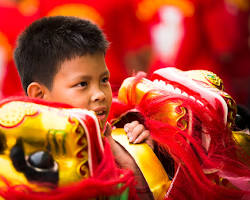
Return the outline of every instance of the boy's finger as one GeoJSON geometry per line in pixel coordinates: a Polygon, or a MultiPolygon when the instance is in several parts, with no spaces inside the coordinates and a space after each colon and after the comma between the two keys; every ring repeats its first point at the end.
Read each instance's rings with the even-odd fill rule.
{"type": "Polygon", "coordinates": [[[104,132],[104,136],[109,136],[110,134],[111,136],[112,128],[109,122],[107,122],[106,125],[104,132]]]}
{"type": "Polygon", "coordinates": [[[143,143],[142,142],[147,140],[149,138],[150,134],[151,133],[147,130],[144,130],[136,139],[133,143],[135,144],[139,143],[143,143]]]}
{"type": "Polygon", "coordinates": [[[125,124],[124,129],[126,133],[129,133],[133,131],[133,129],[140,123],[137,121],[133,121],[133,122],[125,124]]]}
{"type": "Polygon", "coordinates": [[[147,143],[153,151],[154,149],[154,142],[151,137],[147,137],[149,138],[145,140],[145,143],[147,143]]]}
{"type": "Polygon", "coordinates": [[[145,130],[144,132],[143,130],[143,133],[137,137],[137,139],[132,143],[136,144],[144,142],[148,144],[151,149],[154,150],[154,143],[151,137],[150,136],[150,132],[149,130],[145,130]]]}
{"type": "Polygon", "coordinates": [[[138,136],[142,134],[145,129],[145,127],[141,124],[137,124],[139,125],[136,125],[132,131],[128,134],[129,140],[129,142],[134,142],[138,136]]]}

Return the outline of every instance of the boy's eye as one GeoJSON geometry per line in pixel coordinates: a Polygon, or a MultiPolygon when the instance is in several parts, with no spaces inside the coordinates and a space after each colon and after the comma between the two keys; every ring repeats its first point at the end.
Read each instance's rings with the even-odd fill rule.
{"type": "Polygon", "coordinates": [[[102,82],[105,83],[109,82],[109,77],[104,77],[103,79],[102,77],[102,82]]]}
{"type": "Polygon", "coordinates": [[[81,82],[77,85],[80,87],[85,87],[89,84],[88,83],[84,81],[82,82],[81,82]]]}

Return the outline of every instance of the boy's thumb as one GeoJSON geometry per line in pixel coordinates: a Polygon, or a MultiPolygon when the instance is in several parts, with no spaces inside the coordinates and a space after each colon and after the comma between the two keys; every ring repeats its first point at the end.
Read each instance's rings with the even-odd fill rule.
{"type": "Polygon", "coordinates": [[[111,135],[112,129],[111,124],[108,122],[107,121],[104,132],[104,136],[106,136],[106,137],[111,135]]]}

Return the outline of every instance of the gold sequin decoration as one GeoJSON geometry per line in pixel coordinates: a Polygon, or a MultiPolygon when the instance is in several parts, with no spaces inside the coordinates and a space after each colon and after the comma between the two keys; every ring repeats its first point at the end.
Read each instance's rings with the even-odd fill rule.
{"type": "Polygon", "coordinates": [[[25,117],[26,116],[31,116],[37,113],[38,111],[37,107],[33,104],[31,103],[14,101],[7,104],[2,105],[2,107],[0,107],[0,125],[4,127],[12,127],[18,125],[25,117]]]}
{"type": "Polygon", "coordinates": [[[231,127],[234,126],[235,118],[236,118],[237,108],[236,103],[232,97],[228,94],[225,92],[221,91],[220,94],[222,96],[226,103],[228,108],[227,125],[229,128],[233,128],[231,127]]]}
{"type": "Polygon", "coordinates": [[[224,90],[224,87],[222,79],[221,79],[215,74],[211,72],[207,71],[205,74],[205,78],[212,84],[217,88],[220,90],[224,90]]]}

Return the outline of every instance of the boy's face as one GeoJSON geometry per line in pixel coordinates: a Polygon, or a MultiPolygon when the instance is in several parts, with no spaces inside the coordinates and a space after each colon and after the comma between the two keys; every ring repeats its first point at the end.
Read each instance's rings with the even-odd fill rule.
{"type": "Polygon", "coordinates": [[[109,81],[109,72],[106,66],[104,56],[101,52],[93,55],[89,54],[64,61],[55,76],[53,81],[51,90],[47,90],[44,96],[44,100],[60,102],[69,104],[75,107],[82,108],[94,111],[99,119],[102,127],[104,127],[109,113],[112,100],[112,94],[111,87],[109,81]]]}

